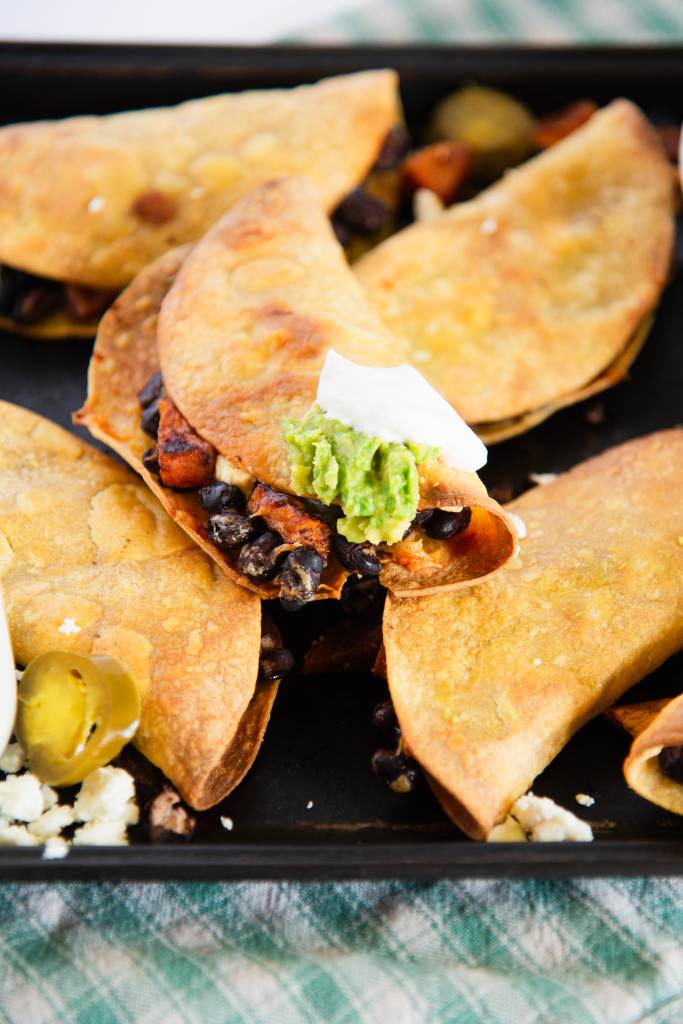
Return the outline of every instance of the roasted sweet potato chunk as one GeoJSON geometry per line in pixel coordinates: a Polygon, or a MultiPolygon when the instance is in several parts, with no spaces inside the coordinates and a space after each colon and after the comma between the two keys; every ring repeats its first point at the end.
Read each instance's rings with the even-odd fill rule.
{"type": "Polygon", "coordinates": [[[72,317],[79,321],[89,320],[103,312],[114,300],[116,293],[108,290],[97,289],[70,284],[67,284],[65,291],[67,310],[72,317]]]}
{"type": "Polygon", "coordinates": [[[253,516],[260,516],[270,529],[278,533],[286,543],[310,547],[319,553],[325,562],[329,557],[331,538],[331,530],[326,524],[309,514],[302,501],[288,494],[276,491],[266,485],[258,483],[252,492],[247,507],[248,513],[253,516]]]}
{"type": "Polygon", "coordinates": [[[202,487],[213,480],[216,460],[216,449],[195,433],[176,407],[169,400],[162,398],[159,402],[158,457],[160,479],[165,486],[177,489],[192,489],[202,487]]]}
{"type": "Polygon", "coordinates": [[[426,188],[437,194],[446,203],[451,202],[455,197],[459,188],[469,173],[471,166],[471,155],[469,147],[461,142],[453,140],[436,143],[416,151],[407,157],[401,166],[406,184],[411,191],[420,188],[426,188]]]}
{"type": "Polygon", "coordinates": [[[576,102],[560,110],[541,119],[538,124],[534,133],[534,144],[541,149],[546,149],[558,142],[586,122],[598,108],[593,101],[584,99],[576,102]]]}

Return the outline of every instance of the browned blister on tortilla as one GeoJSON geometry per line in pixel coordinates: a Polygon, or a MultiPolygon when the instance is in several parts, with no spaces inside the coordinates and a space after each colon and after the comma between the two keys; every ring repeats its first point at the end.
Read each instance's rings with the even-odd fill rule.
{"type": "Polygon", "coordinates": [[[305,173],[318,188],[321,202],[329,211],[362,180],[373,163],[390,128],[401,119],[395,71],[377,70],[337,77],[292,89],[263,90],[208,97],[174,106],[96,117],[81,117],[8,126],[0,130],[0,154],[3,170],[0,192],[0,262],[47,278],[100,288],[117,289],[126,285],[142,268],[169,248],[199,238],[244,192],[276,173],[305,173]]]}
{"type": "Polygon", "coordinates": [[[261,630],[261,611],[259,598],[230,582],[168,517],[148,489],[129,470],[55,425],[26,410],[3,402],[0,406],[0,573],[15,654],[22,665],[47,649],[107,654],[118,659],[134,677],[141,691],[142,714],[134,745],[165,773],[191,806],[201,809],[217,803],[240,781],[257,754],[276,691],[276,683],[257,683],[261,630]],[[67,618],[71,628],[59,630],[67,618]]]}
{"type": "Polygon", "coordinates": [[[561,142],[513,171],[472,201],[454,205],[441,216],[406,228],[363,257],[353,269],[386,324],[404,338],[414,363],[486,441],[493,442],[526,430],[558,409],[616,383],[624,376],[645,338],[648,321],[668,277],[674,237],[674,181],[671,168],[652,127],[632,103],[618,99],[561,142]]]}
{"type": "Polygon", "coordinates": [[[417,602],[388,597],[383,626],[390,689],[407,748],[423,767],[449,814],[472,838],[484,838],[580,726],[612,704],[624,692],[683,645],[683,429],[674,429],[644,437],[613,449],[526,493],[507,508],[521,517],[529,534],[520,543],[520,553],[503,571],[476,588],[426,597],[417,602]]]}
{"type": "Polygon", "coordinates": [[[624,763],[624,775],[629,786],[638,794],[651,802],[676,814],[683,815],[683,784],[668,776],[662,769],[659,756],[663,748],[683,746],[683,695],[673,699],[655,701],[613,709],[612,714],[634,738],[629,754],[624,763]]]}
{"type": "MultiPolygon", "coordinates": [[[[363,365],[394,366],[406,361],[406,351],[365,302],[311,185],[302,178],[276,178],[253,190],[214,226],[188,255],[163,301],[156,334],[165,388],[191,426],[232,463],[279,492],[291,492],[289,459],[283,435],[284,418],[301,419],[315,401],[320,371],[330,348],[363,365]]],[[[475,474],[453,469],[438,459],[420,468],[420,508],[472,509],[471,525],[453,543],[411,541],[421,549],[394,563],[391,548],[383,555],[382,582],[397,593],[416,594],[438,588],[464,586],[495,572],[513,555],[515,528],[475,474]]]]}

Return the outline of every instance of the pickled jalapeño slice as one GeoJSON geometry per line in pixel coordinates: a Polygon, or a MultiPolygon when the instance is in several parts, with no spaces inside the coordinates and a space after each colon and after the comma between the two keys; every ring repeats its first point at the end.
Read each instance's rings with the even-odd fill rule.
{"type": "Polygon", "coordinates": [[[53,786],[68,786],[82,781],[89,773],[111,761],[136,732],[140,714],[140,697],[135,681],[119,662],[109,656],[53,651],[40,654],[27,667],[19,684],[16,732],[20,744],[27,756],[30,768],[43,782],[53,786]]]}

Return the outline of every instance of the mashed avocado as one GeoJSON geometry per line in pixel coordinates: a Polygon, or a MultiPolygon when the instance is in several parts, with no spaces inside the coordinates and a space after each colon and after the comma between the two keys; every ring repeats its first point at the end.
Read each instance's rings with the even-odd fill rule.
{"type": "Polygon", "coordinates": [[[391,443],[359,432],[335,419],[327,417],[318,406],[313,406],[302,420],[286,419],[283,424],[283,433],[288,446],[292,487],[296,494],[313,495],[326,504],[339,504],[345,515],[337,523],[338,532],[351,542],[394,543],[401,539],[416,513],[419,496],[417,465],[435,459],[439,449],[424,445],[391,443]]]}

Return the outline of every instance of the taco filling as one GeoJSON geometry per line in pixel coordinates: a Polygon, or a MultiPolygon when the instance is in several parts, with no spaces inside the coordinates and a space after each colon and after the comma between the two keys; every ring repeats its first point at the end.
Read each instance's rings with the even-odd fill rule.
{"type": "Polygon", "coordinates": [[[161,372],[154,373],[138,394],[141,428],[156,442],[143,454],[143,464],[166,489],[195,492],[202,514],[202,526],[207,538],[217,549],[230,555],[239,573],[254,584],[275,584],[283,607],[294,611],[317,597],[324,575],[352,574],[359,578],[378,577],[384,562],[394,561],[410,570],[443,565],[450,555],[444,543],[464,533],[471,524],[471,510],[418,509],[419,495],[417,466],[435,459],[439,449],[428,445],[383,442],[327,416],[315,405],[302,420],[287,419],[282,426],[291,461],[293,494],[282,492],[236,468],[190,426],[165,392],[161,372]]]}
{"type": "Polygon", "coordinates": [[[114,300],[116,293],[110,290],[91,288],[38,276],[5,264],[0,264],[0,317],[19,326],[38,325],[61,311],[78,325],[85,325],[99,317],[114,300]]]}

